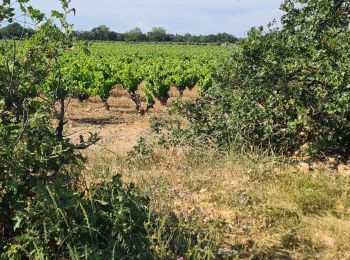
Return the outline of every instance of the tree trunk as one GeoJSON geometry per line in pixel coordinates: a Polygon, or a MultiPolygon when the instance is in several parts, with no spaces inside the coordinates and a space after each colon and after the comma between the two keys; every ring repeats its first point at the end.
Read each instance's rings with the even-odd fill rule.
{"type": "Polygon", "coordinates": [[[108,102],[108,97],[101,97],[101,99],[106,110],[109,111],[110,110],[110,106],[108,102]]]}

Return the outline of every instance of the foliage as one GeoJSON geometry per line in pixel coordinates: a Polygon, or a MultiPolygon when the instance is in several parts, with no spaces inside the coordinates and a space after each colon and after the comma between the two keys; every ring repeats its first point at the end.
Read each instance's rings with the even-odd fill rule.
{"type": "Polygon", "coordinates": [[[192,100],[183,101],[179,100],[173,103],[168,111],[168,115],[164,117],[154,117],[151,121],[151,129],[157,136],[158,144],[168,146],[184,146],[189,145],[195,147],[205,147],[209,146],[214,147],[224,147],[230,144],[234,141],[234,133],[232,131],[232,126],[229,125],[229,112],[231,108],[230,99],[223,97],[221,92],[214,96],[213,91],[211,91],[210,97],[207,95],[203,95],[192,100]]]}
{"type": "Polygon", "coordinates": [[[141,259],[148,255],[145,224],[148,216],[147,198],[141,196],[132,185],[123,189],[120,176],[114,176],[112,181],[97,185],[85,193],[77,192],[69,188],[64,182],[37,186],[32,188],[33,199],[17,209],[14,215],[16,222],[14,229],[16,235],[10,240],[1,242],[4,250],[0,257],[4,258],[67,258],[78,259],[83,257],[96,258],[136,258],[141,259]]]}
{"type": "Polygon", "coordinates": [[[110,28],[104,25],[99,25],[101,26],[96,27],[91,30],[91,34],[93,38],[94,39],[99,41],[108,40],[108,39],[110,32],[110,28]]]}
{"type": "Polygon", "coordinates": [[[245,129],[241,131],[255,143],[262,142],[265,147],[270,144],[278,150],[294,151],[306,144],[313,150],[348,152],[349,147],[350,127],[348,123],[350,119],[349,108],[350,94],[349,55],[350,46],[349,35],[350,10],[349,4],[344,1],[309,1],[298,8],[298,1],[287,1],[281,7],[286,13],[282,18],[282,31],[273,30],[264,35],[260,30],[253,30],[250,34],[249,39],[243,43],[241,52],[234,56],[237,62],[233,69],[232,79],[239,98],[233,109],[237,111],[237,117],[233,119],[236,123],[241,122],[245,129]],[[244,108],[240,109],[244,103],[244,108]]]}
{"type": "Polygon", "coordinates": [[[145,40],[146,39],[146,35],[142,33],[141,29],[138,27],[135,28],[125,33],[125,40],[128,42],[141,42],[145,40]]]}
{"type": "Polygon", "coordinates": [[[163,212],[156,216],[147,224],[147,229],[150,234],[150,246],[156,257],[164,259],[214,259],[221,255],[219,254],[220,236],[220,230],[224,224],[220,219],[210,220],[204,219],[205,217],[199,210],[194,210],[187,214],[179,213],[173,213],[168,215],[163,212]]]}
{"type": "MultiPolygon", "coordinates": [[[[61,17],[61,12],[53,13],[53,18],[44,20],[42,12],[25,5],[29,1],[17,1],[24,13],[28,12],[32,20],[41,25],[38,33],[28,41],[24,42],[18,41],[4,42],[1,48],[0,83],[0,146],[1,162],[0,171],[1,175],[0,182],[1,192],[0,199],[1,249],[12,239],[17,236],[18,221],[16,219],[16,214],[35,198],[34,187],[42,185],[55,179],[67,180],[70,184],[75,175],[68,175],[68,166],[79,162],[80,158],[74,154],[74,146],[56,133],[52,126],[53,117],[51,107],[39,99],[41,85],[50,74],[55,74],[55,58],[59,50],[65,48],[67,41],[63,34],[53,22],[54,17],[61,17]]],[[[0,17],[9,23],[14,15],[11,11],[0,17]]],[[[1,10],[11,10],[13,3],[5,0],[1,10]]],[[[62,1],[62,5],[65,11],[69,12],[66,1],[62,1]]],[[[57,96],[53,96],[50,102],[55,102],[57,96]]],[[[62,26],[68,25],[63,22],[62,26]]]]}
{"type": "MultiPolygon", "coordinates": [[[[108,100],[111,91],[117,84],[121,84],[135,104],[137,111],[143,114],[155,105],[155,98],[166,106],[169,96],[170,86],[176,87],[181,95],[186,88],[191,89],[196,86],[204,90],[212,87],[212,70],[216,69],[221,60],[226,60],[230,52],[229,48],[203,46],[199,47],[189,46],[163,46],[146,44],[142,45],[97,43],[90,46],[84,44],[76,45],[74,50],[68,49],[59,59],[59,69],[64,96],[71,95],[82,101],[90,96],[100,96],[107,109],[109,109],[108,100]],[[143,80],[146,86],[142,91],[145,97],[145,107],[142,107],[142,99],[137,91],[143,80]]],[[[57,75],[53,75],[45,83],[44,91],[53,89],[57,83],[55,79],[57,75]]]]}
{"type": "Polygon", "coordinates": [[[75,37],[79,40],[98,41],[104,41],[137,42],[146,42],[169,43],[174,43],[197,44],[209,44],[232,43],[236,43],[240,40],[233,35],[226,33],[222,33],[206,35],[194,35],[188,34],[182,35],[176,34],[176,35],[167,33],[165,28],[161,27],[155,27],[149,32],[143,33],[141,29],[137,27],[129,31],[124,33],[120,33],[112,31],[105,25],[101,25],[96,27],[89,31],[75,31],[74,33],[75,37]]]}
{"type": "Polygon", "coordinates": [[[284,1],[281,7],[285,13],[281,20],[282,28],[274,28],[272,24],[268,31],[264,33],[263,28],[253,28],[246,39],[234,51],[231,62],[225,64],[216,74],[216,85],[207,92],[207,96],[202,99],[179,106],[178,113],[186,116],[190,124],[189,131],[195,136],[201,132],[215,140],[225,144],[235,141],[290,154],[303,148],[310,152],[348,153],[350,148],[350,106],[350,68],[350,34],[349,30],[350,18],[350,7],[347,1],[319,0],[301,1],[284,1]]]}
{"type": "Polygon", "coordinates": [[[16,228],[16,214],[21,210],[36,197],[34,187],[42,185],[50,180],[59,179],[65,180],[70,184],[74,179],[74,174],[68,174],[69,164],[74,164],[79,162],[79,157],[74,155],[74,147],[66,140],[61,140],[57,139],[54,131],[49,127],[50,123],[50,118],[46,111],[42,111],[41,103],[36,102],[32,102],[28,104],[30,110],[38,109],[38,111],[29,115],[30,120],[24,123],[10,123],[16,119],[8,113],[0,109],[1,116],[0,123],[0,170],[1,174],[0,189],[0,221],[1,225],[0,234],[1,239],[0,246],[0,252],[8,241],[17,236],[16,228]]]}
{"type": "Polygon", "coordinates": [[[29,28],[29,29],[22,26],[18,22],[14,22],[0,29],[0,39],[11,39],[16,37],[17,38],[22,38],[25,36],[32,36],[35,32],[34,30],[29,28]]]}
{"type": "Polygon", "coordinates": [[[137,143],[133,148],[132,150],[128,152],[128,163],[131,164],[145,164],[151,162],[153,158],[154,148],[151,144],[147,143],[147,141],[145,137],[140,137],[137,143]]]}
{"type": "Polygon", "coordinates": [[[0,22],[5,21],[11,23],[15,13],[13,6],[19,5],[18,9],[35,22],[38,29],[32,38],[0,42],[0,229],[0,259],[39,258],[74,258],[103,257],[118,258],[122,257],[141,258],[147,255],[146,231],[144,225],[148,216],[148,198],[140,195],[133,186],[123,187],[120,176],[116,176],[109,182],[103,182],[87,190],[78,190],[78,174],[81,174],[81,155],[75,150],[85,148],[99,139],[98,135],[92,134],[87,142],[81,136],[81,143],[75,146],[64,135],[63,127],[65,123],[65,100],[70,94],[77,93],[89,85],[73,85],[77,83],[77,77],[73,77],[73,72],[88,82],[93,82],[97,77],[102,84],[96,86],[98,90],[110,87],[113,68],[100,62],[94,79],[85,72],[89,67],[84,68],[73,62],[74,55],[71,51],[74,47],[74,42],[71,36],[72,27],[66,20],[68,14],[76,11],[69,8],[69,0],[61,0],[62,11],[52,11],[52,16],[48,18],[42,13],[28,5],[28,0],[4,1],[0,8],[0,22]]]}
{"type": "Polygon", "coordinates": [[[169,41],[170,39],[169,35],[167,34],[165,29],[162,27],[153,27],[151,31],[147,33],[147,37],[149,41],[158,42],[160,42],[169,41]]]}

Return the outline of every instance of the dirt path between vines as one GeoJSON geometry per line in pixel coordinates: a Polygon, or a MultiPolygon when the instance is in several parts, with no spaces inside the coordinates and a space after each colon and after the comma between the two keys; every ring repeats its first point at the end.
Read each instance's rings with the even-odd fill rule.
{"type": "Polygon", "coordinates": [[[114,153],[124,155],[133,148],[140,136],[149,129],[148,123],[148,119],[150,115],[142,116],[136,113],[133,103],[126,97],[113,97],[108,100],[111,106],[109,111],[106,110],[101,102],[97,98],[88,100],[82,103],[74,99],[68,101],[68,106],[66,115],[68,122],[66,130],[66,134],[74,143],[78,143],[81,135],[85,138],[89,138],[89,132],[100,134],[101,140],[96,144],[83,151],[83,154],[87,156],[88,158],[105,153],[114,153]]]}
{"type": "MultiPolygon", "coordinates": [[[[74,143],[78,143],[81,135],[85,138],[89,137],[89,132],[94,133],[98,133],[102,139],[96,144],[83,151],[83,154],[89,159],[105,153],[124,155],[133,148],[142,134],[149,130],[149,119],[151,116],[164,114],[167,108],[161,105],[158,101],[146,116],[142,116],[136,113],[135,105],[130,99],[127,92],[120,87],[117,87],[111,92],[111,96],[108,101],[111,110],[107,111],[104,107],[99,97],[94,97],[81,103],[75,99],[67,100],[67,105],[66,117],[68,121],[66,129],[66,134],[74,143]]],[[[183,99],[192,98],[197,95],[197,88],[190,90],[185,90],[183,99]]],[[[169,104],[180,95],[175,88],[171,88],[169,93],[170,97],[168,101],[169,104]]],[[[139,87],[139,92],[142,96],[143,83],[139,87]]]]}

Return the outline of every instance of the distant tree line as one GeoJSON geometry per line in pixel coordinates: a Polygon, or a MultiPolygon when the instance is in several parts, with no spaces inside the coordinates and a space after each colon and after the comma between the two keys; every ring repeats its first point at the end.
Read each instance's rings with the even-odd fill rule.
{"type": "MultiPolygon", "coordinates": [[[[141,29],[137,27],[125,33],[120,33],[112,31],[105,25],[101,25],[89,31],[75,31],[74,34],[78,40],[99,41],[109,41],[132,42],[166,42],[189,43],[234,43],[240,40],[236,37],[227,33],[222,33],[206,35],[192,35],[188,33],[183,35],[167,33],[163,27],[155,27],[149,32],[143,33],[141,29]]],[[[36,31],[32,29],[23,27],[20,23],[12,23],[0,29],[0,39],[7,39],[15,37],[20,38],[27,36],[32,36],[36,31]]]]}
{"type": "Polygon", "coordinates": [[[137,27],[125,33],[121,33],[115,32],[110,30],[110,28],[104,25],[94,28],[90,31],[76,31],[75,34],[76,38],[80,40],[112,41],[139,42],[173,42],[196,43],[234,43],[240,40],[236,37],[227,33],[222,33],[206,35],[192,35],[188,33],[183,35],[175,34],[170,34],[162,27],[155,27],[149,32],[143,33],[141,29],[137,27]]]}
{"type": "Polygon", "coordinates": [[[12,23],[2,28],[0,28],[0,39],[7,39],[16,37],[17,38],[22,38],[26,36],[27,36],[31,37],[35,32],[36,31],[30,28],[26,28],[19,24],[20,23],[14,22],[16,23],[12,23]]]}

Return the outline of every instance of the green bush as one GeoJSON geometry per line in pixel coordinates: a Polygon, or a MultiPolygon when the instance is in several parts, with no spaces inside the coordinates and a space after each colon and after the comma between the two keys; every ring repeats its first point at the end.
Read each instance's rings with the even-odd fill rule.
{"type": "Polygon", "coordinates": [[[6,241],[15,235],[15,228],[16,224],[15,215],[17,211],[22,209],[35,198],[34,186],[42,185],[56,179],[61,180],[65,180],[69,183],[73,183],[74,174],[68,174],[68,166],[71,164],[79,163],[79,156],[74,156],[74,147],[66,140],[60,140],[56,138],[54,131],[47,126],[50,124],[50,118],[44,113],[39,111],[35,114],[31,114],[31,121],[27,121],[25,128],[22,123],[14,123],[14,118],[0,107],[0,112],[2,116],[0,120],[0,171],[1,175],[0,180],[0,221],[1,225],[0,234],[0,249],[6,241]]]}
{"type": "Polygon", "coordinates": [[[342,1],[286,1],[281,7],[286,13],[282,18],[282,30],[272,29],[265,35],[260,28],[251,31],[247,40],[242,43],[241,47],[234,55],[229,85],[235,93],[235,98],[233,102],[233,112],[232,123],[238,126],[238,131],[255,144],[262,143],[265,148],[269,145],[279,151],[294,151],[306,144],[313,150],[344,152],[348,152],[350,147],[350,79],[349,75],[350,57],[349,5],[342,1]]]}
{"type": "Polygon", "coordinates": [[[52,11],[52,17],[46,18],[44,14],[28,5],[29,0],[4,1],[0,6],[0,24],[12,23],[17,11],[13,6],[18,3],[22,12],[39,27],[35,35],[29,39],[6,41],[0,42],[0,259],[38,259],[123,258],[144,258],[148,255],[145,224],[148,219],[148,198],[143,196],[132,186],[123,187],[119,176],[115,176],[112,181],[102,183],[88,190],[80,190],[77,177],[80,173],[82,158],[76,149],[82,149],[98,139],[93,133],[88,143],[82,140],[78,146],[73,145],[68,138],[64,138],[65,110],[65,98],[67,94],[62,84],[63,76],[60,69],[59,58],[65,51],[69,51],[74,43],[71,36],[71,26],[64,18],[74,10],[69,8],[70,0],[61,0],[62,12],[52,11]],[[56,84],[45,84],[48,78],[56,84]]]}
{"type": "Polygon", "coordinates": [[[112,181],[101,184],[84,193],[72,190],[64,183],[49,184],[45,186],[39,185],[33,188],[33,198],[16,211],[13,218],[15,222],[14,229],[14,236],[6,241],[2,241],[4,251],[0,256],[7,259],[14,258],[66,258],[78,259],[84,257],[118,259],[122,257],[129,258],[143,258],[148,256],[145,225],[148,217],[148,198],[139,195],[134,186],[122,187],[120,176],[115,176],[112,181]]]}
{"type": "Polygon", "coordinates": [[[350,149],[350,18],[350,7],[348,1],[320,0],[287,0],[280,7],[285,12],[281,20],[281,28],[274,28],[272,23],[266,33],[263,28],[254,28],[249,32],[248,37],[239,44],[232,56],[232,60],[226,63],[216,74],[216,85],[197,100],[178,106],[176,112],[188,119],[187,131],[180,132],[181,137],[195,138],[199,134],[206,136],[215,143],[224,144],[237,141],[283,153],[291,154],[303,148],[311,152],[348,153],[350,149]]]}

